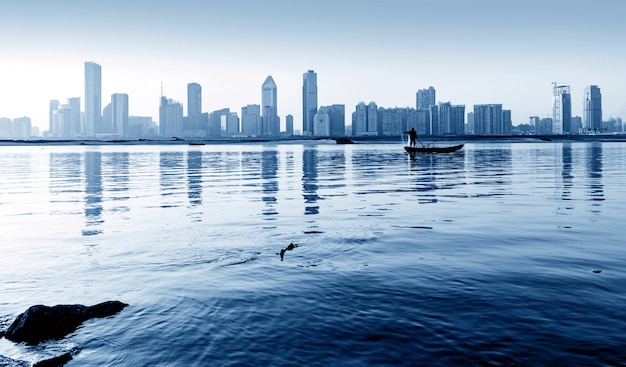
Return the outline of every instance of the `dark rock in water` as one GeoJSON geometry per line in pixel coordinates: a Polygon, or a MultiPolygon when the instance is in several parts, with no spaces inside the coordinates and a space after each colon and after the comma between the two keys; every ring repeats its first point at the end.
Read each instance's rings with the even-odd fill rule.
{"type": "Polygon", "coordinates": [[[70,351],[59,356],[44,360],[38,362],[33,365],[33,367],[61,367],[65,365],[68,361],[72,360],[72,355],[71,357],[70,351]]]}
{"type": "Polygon", "coordinates": [[[51,306],[38,305],[32,306],[27,310],[16,318],[7,330],[5,334],[6,338],[14,342],[25,342],[29,344],[36,344],[49,339],[60,339],[72,332],[85,321],[92,318],[99,318],[114,315],[128,305],[118,301],[109,301],[89,307],[82,305],[63,305],[51,306]]]}
{"type": "Polygon", "coordinates": [[[594,270],[591,272],[598,274],[602,272],[601,270],[594,270]]]}

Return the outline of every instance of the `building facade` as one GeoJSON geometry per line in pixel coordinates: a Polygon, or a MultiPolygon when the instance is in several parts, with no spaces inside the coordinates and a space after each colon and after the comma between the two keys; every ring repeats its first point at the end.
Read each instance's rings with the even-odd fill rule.
{"type": "Polygon", "coordinates": [[[294,134],[294,120],[293,115],[290,114],[286,116],[286,127],[285,134],[288,136],[293,136],[294,134]]]}
{"type": "Polygon", "coordinates": [[[416,110],[428,110],[432,106],[436,104],[436,90],[431,86],[427,89],[421,89],[417,91],[416,96],[416,110]]]}
{"type": "Polygon", "coordinates": [[[473,106],[473,119],[474,135],[482,136],[485,135],[503,135],[503,125],[502,104],[482,104],[473,106]]]}
{"type": "Polygon", "coordinates": [[[261,123],[261,112],[260,105],[255,104],[242,107],[241,112],[241,131],[242,135],[250,137],[255,137],[260,135],[261,123]]]}
{"type": "Polygon", "coordinates": [[[112,133],[120,137],[127,137],[129,134],[129,99],[127,94],[120,93],[116,93],[111,96],[111,110],[112,126],[113,130],[112,133]]]}
{"type": "Polygon", "coordinates": [[[101,75],[101,66],[93,62],[85,62],[85,93],[84,97],[85,105],[85,115],[84,119],[85,129],[85,136],[89,137],[93,137],[96,133],[100,133],[104,132],[101,125],[102,115],[102,98],[101,75]]]}
{"type": "Polygon", "coordinates": [[[602,128],[602,109],[601,92],[599,87],[595,85],[592,85],[585,88],[584,95],[583,122],[583,129],[587,132],[599,132],[602,128]]]}
{"type": "Polygon", "coordinates": [[[570,85],[559,85],[553,82],[553,115],[552,134],[559,135],[572,133],[571,128],[571,100],[570,85]]]}
{"type": "Polygon", "coordinates": [[[261,129],[261,135],[269,137],[278,137],[280,130],[280,120],[278,116],[277,103],[277,86],[272,77],[268,76],[262,85],[262,111],[263,123],[261,129]]]}
{"type": "Polygon", "coordinates": [[[178,137],[182,134],[183,112],[183,108],[182,104],[172,99],[168,99],[162,95],[159,112],[159,135],[163,137],[178,137]]]}
{"type": "Polygon", "coordinates": [[[314,117],[317,112],[318,106],[317,74],[313,70],[309,70],[303,74],[303,90],[302,94],[303,102],[303,116],[302,129],[303,135],[313,135],[313,125],[314,117]]]}

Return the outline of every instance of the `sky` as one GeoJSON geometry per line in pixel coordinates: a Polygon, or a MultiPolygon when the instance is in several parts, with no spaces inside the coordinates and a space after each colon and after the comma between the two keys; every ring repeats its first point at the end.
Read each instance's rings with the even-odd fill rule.
{"type": "Polygon", "coordinates": [[[626,116],[626,0],[573,1],[569,0],[438,0],[333,1],[253,0],[206,1],[119,0],[95,1],[69,0],[19,0],[0,3],[0,117],[30,117],[34,125],[47,130],[49,101],[79,97],[84,111],[84,61],[94,61],[102,66],[102,107],[109,103],[112,93],[128,93],[130,115],[153,117],[157,123],[160,93],[182,103],[186,114],[187,84],[194,81],[202,86],[202,108],[205,113],[228,107],[240,115],[242,106],[261,103],[261,84],[270,74],[278,86],[278,110],[284,131],[285,115],[294,115],[294,129],[302,129],[302,77],[308,69],[318,74],[318,105],[346,104],[346,124],[357,103],[374,101],[380,107],[415,107],[416,90],[434,86],[438,101],[466,106],[466,112],[472,112],[474,104],[500,103],[512,112],[513,124],[527,123],[529,116],[552,116],[552,82],[571,85],[573,116],[582,116],[584,87],[597,84],[602,91],[603,118],[626,116]]]}

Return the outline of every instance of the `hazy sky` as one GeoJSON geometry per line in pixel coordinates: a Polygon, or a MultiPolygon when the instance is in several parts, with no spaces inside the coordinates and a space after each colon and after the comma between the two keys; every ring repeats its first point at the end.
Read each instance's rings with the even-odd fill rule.
{"type": "Polygon", "coordinates": [[[201,1],[119,0],[94,1],[72,0],[19,0],[0,3],[0,117],[31,117],[33,124],[47,130],[49,100],[79,97],[84,110],[84,61],[94,61],[102,66],[103,108],[113,93],[129,93],[130,114],[157,118],[162,82],[165,95],[183,103],[186,115],[186,86],[190,81],[202,84],[204,112],[228,107],[240,114],[242,106],[261,103],[261,85],[269,73],[278,85],[278,111],[284,128],[284,116],[292,113],[296,130],[302,127],[302,74],[311,68],[317,72],[319,105],[346,104],[346,123],[358,102],[374,102],[383,107],[415,107],[415,91],[432,86],[437,89],[437,100],[466,105],[466,112],[472,111],[474,104],[502,103],[504,109],[511,109],[514,124],[527,123],[529,115],[551,116],[552,81],[566,83],[572,86],[573,115],[581,115],[584,86],[595,84],[601,87],[604,117],[626,116],[626,0],[573,1],[569,0],[459,0],[441,1],[401,0],[370,1],[318,0],[314,1],[256,0],[201,1]]]}

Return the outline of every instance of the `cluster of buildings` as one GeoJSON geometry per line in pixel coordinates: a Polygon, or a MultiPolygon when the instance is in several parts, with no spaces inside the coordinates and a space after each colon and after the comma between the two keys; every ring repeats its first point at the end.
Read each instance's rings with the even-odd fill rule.
{"type": "MultiPolygon", "coordinates": [[[[422,136],[459,136],[468,135],[495,136],[519,134],[558,135],[609,132],[624,132],[621,118],[602,121],[602,108],[600,87],[593,85],[585,88],[583,117],[572,116],[570,85],[553,83],[553,109],[551,117],[531,116],[528,124],[513,126],[511,112],[500,104],[476,104],[471,111],[466,111],[466,106],[437,101],[435,87],[417,90],[415,107],[387,108],[377,106],[375,102],[357,104],[351,115],[351,124],[346,126],[346,110],[343,104],[318,106],[317,74],[311,69],[303,74],[302,101],[302,135],[314,137],[396,137],[413,128],[422,136]]],[[[277,85],[271,75],[267,77],[261,87],[261,104],[250,104],[241,108],[241,114],[226,108],[210,112],[202,112],[202,87],[196,82],[187,84],[187,106],[186,115],[182,103],[166,97],[161,91],[158,125],[150,116],[129,116],[129,95],[115,92],[106,106],[102,107],[102,67],[94,62],[85,62],[84,110],[81,111],[81,97],[71,97],[62,105],[57,99],[49,102],[49,126],[43,137],[54,139],[99,139],[180,138],[209,139],[258,137],[271,138],[294,136],[294,119],[292,115],[285,116],[285,130],[281,132],[281,119],[278,113],[277,85]]],[[[25,139],[37,134],[28,117],[14,119],[0,118],[0,138],[25,139]]]]}
{"type": "Polygon", "coordinates": [[[468,112],[466,121],[465,105],[454,105],[450,102],[436,102],[436,91],[432,86],[427,89],[421,89],[416,92],[416,108],[380,108],[373,101],[366,105],[363,101],[358,104],[352,116],[352,127],[351,135],[356,136],[397,136],[414,127],[419,135],[434,136],[492,135],[511,135],[513,131],[510,110],[503,110],[501,104],[490,104],[474,105],[473,112],[468,112]]]}
{"type": "Polygon", "coordinates": [[[159,110],[159,128],[158,135],[164,137],[204,138],[215,139],[227,137],[278,137],[282,135],[293,135],[293,116],[286,115],[286,132],[280,132],[281,121],[278,115],[277,94],[277,86],[272,77],[268,76],[262,85],[261,105],[251,104],[241,108],[241,116],[227,108],[214,111],[210,113],[202,112],[202,89],[198,83],[189,83],[187,87],[187,115],[183,116],[183,104],[162,95],[159,110]]]}
{"type": "Polygon", "coordinates": [[[596,85],[592,85],[585,88],[584,92],[583,107],[583,116],[572,116],[571,95],[571,86],[557,83],[553,83],[553,112],[551,117],[530,116],[529,123],[517,127],[524,133],[534,133],[540,135],[569,135],[586,134],[609,133],[623,133],[624,129],[621,118],[611,118],[607,121],[603,121],[602,110],[602,97],[600,88],[596,85]]]}

